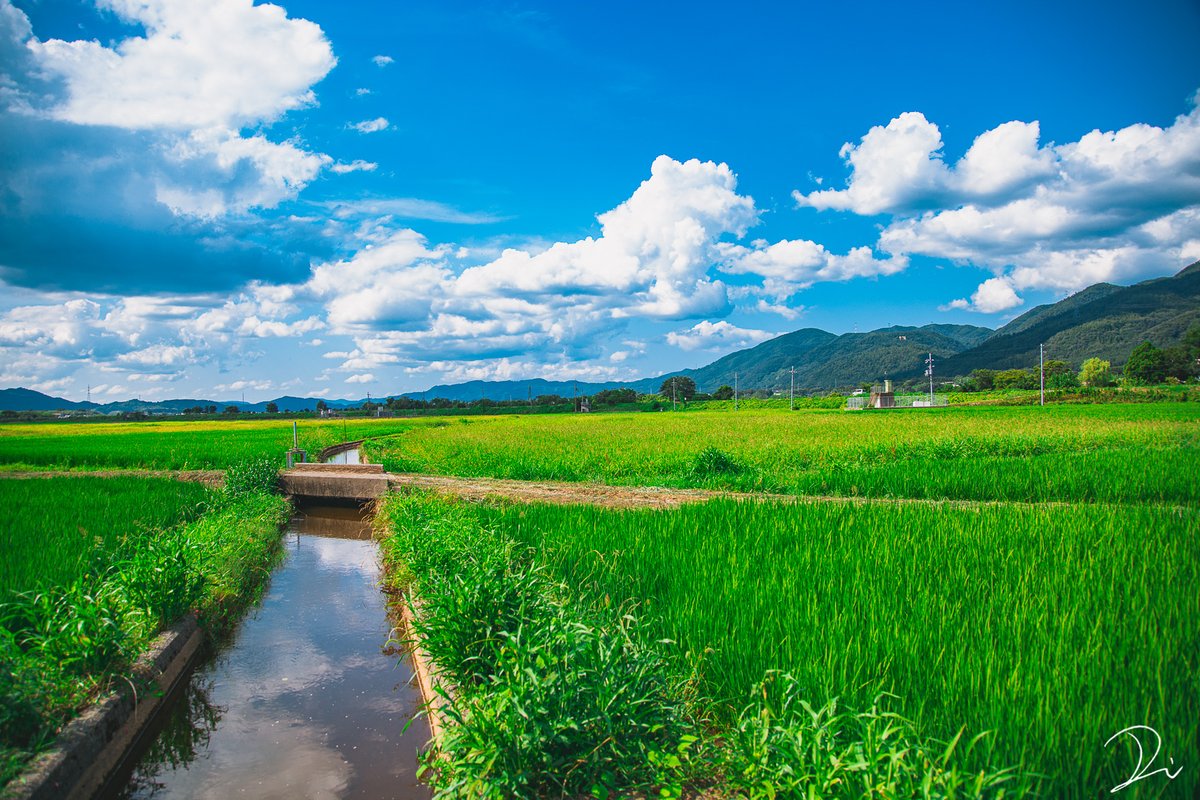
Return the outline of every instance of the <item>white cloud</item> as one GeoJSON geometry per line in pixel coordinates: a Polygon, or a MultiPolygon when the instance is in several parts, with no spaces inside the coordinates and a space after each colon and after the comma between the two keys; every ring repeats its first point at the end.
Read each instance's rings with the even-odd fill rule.
{"type": "Polygon", "coordinates": [[[372,58],[374,64],[379,67],[383,67],[394,63],[394,59],[392,57],[385,55],[377,55],[372,58]]]}
{"type": "Polygon", "coordinates": [[[493,262],[464,271],[454,287],[459,297],[519,297],[538,302],[610,306],[612,316],[679,318],[723,311],[729,305],[724,285],[707,277],[710,266],[718,260],[717,239],[726,234],[741,236],[757,219],[752,198],[736,194],[736,178],[727,165],[695,160],[681,163],[662,155],[653,162],[650,176],[623,204],[599,216],[601,237],[556,244],[539,253],[509,249],[493,262]]]}
{"type": "Polygon", "coordinates": [[[170,151],[171,161],[183,167],[180,179],[161,178],[157,188],[157,199],[177,213],[210,218],[255,207],[272,207],[297,195],[332,159],[325,155],[309,153],[290,143],[274,143],[260,135],[246,138],[229,131],[210,129],[196,132],[178,141],[170,151]],[[247,170],[255,177],[251,181],[238,180],[247,170]],[[197,169],[188,168],[200,161],[197,169]]]}
{"type": "Polygon", "coordinates": [[[369,120],[365,120],[355,123],[350,124],[349,127],[363,134],[378,132],[385,130],[391,125],[385,117],[379,117],[369,120]]]}
{"type": "Polygon", "coordinates": [[[352,384],[360,384],[373,383],[377,381],[377,379],[375,375],[371,373],[363,373],[361,374],[356,374],[346,378],[345,382],[352,384]]]}
{"type": "Polygon", "coordinates": [[[338,174],[344,174],[359,171],[374,171],[378,168],[378,163],[357,159],[349,163],[339,162],[332,165],[331,170],[338,174]]]}
{"type": "MultiPolygon", "coordinates": [[[[295,142],[271,142],[262,133],[242,136],[241,129],[275,121],[288,112],[314,104],[313,86],[337,63],[328,41],[317,24],[289,18],[281,7],[244,0],[216,0],[201,4],[183,0],[98,0],[97,4],[145,31],[106,45],[96,41],[28,38],[25,44],[28,73],[58,80],[59,96],[42,95],[39,90],[15,88],[9,99],[25,114],[74,126],[103,128],[114,141],[105,156],[82,159],[73,168],[83,177],[96,168],[110,173],[117,165],[146,180],[130,183],[176,214],[210,219],[256,207],[272,207],[295,196],[332,160],[295,142]],[[117,149],[116,142],[127,142],[136,159],[117,149]]],[[[137,197],[123,197],[123,202],[140,209],[137,197]]],[[[27,20],[14,29],[30,37],[27,20]]],[[[2,0],[8,15],[24,15],[2,0]]]]}
{"type": "Polygon", "coordinates": [[[847,144],[841,151],[852,171],[847,189],[794,194],[798,203],[820,209],[843,209],[866,215],[889,213],[893,217],[880,234],[878,247],[898,258],[918,254],[986,268],[999,278],[985,282],[971,299],[954,301],[949,307],[996,311],[1020,305],[1019,290],[1038,289],[1071,292],[1100,281],[1128,281],[1175,272],[1200,254],[1200,110],[1194,108],[1164,128],[1139,123],[1116,131],[1092,131],[1074,142],[1038,146],[1039,124],[1010,121],[978,136],[963,158],[950,168],[942,160],[940,131],[919,113],[902,114],[885,127],[875,127],[856,145],[847,144]]]}
{"type": "Polygon", "coordinates": [[[761,343],[778,335],[767,331],[739,328],[723,320],[715,322],[705,320],[683,331],[668,333],[666,337],[668,343],[687,351],[699,349],[714,350],[735,350],[761,343]]]}
{"type": "Polygon", "coordinates": [[[108,48],[95,41],[32,40],[27,44],[44,70],[64,80],[68,96],[48,112],[59,119],[79,124],[184,131],[214,127],[233,129],[278,118],[287,111],[310,105],[315,100],[310,87],[326,75],[336,62],[329,43],[318,26],[305,20],[288,19],[283,8],[268,4],[255,5],[249,0],[211,0],[202,4],[186,0],[97,0],[127,22],[145,27],[145,36],[131,36],[108,48]]]}
{"type": "Polygon", "coordinates": [[[320,204],[340,219],[348,219],[374,217],[384,219],[417,219],[462,224],[489,224],[503,221],[508,218],[487,213],[463,211],[440,202],[415,198],[367,198],[369,199],[331,201],[320,204]]]}
{"type": "Polygon", "coordinates": [[[772,244],[761,241],[754,242],[750,248],[736,244],[726,244],[721,247],[723,261],[720,270],[733,274],[752,274],[764,277],[763,292],[780,302],[816,282],[843,281],[857,278],[893,275],[903,270],[909,265],[905,256],[895,256],[885,259],[877,259],[869,247],[854,248],[844,255],[831,253],[822,245],[808,240],[783,240],[772,244]]]}
{"type": "Polygon", "coordinates": [[[968,310],[984,313],[997,313],[1020,305],[1024,302],[1016,293],[1010,281],[1002,277],[996,277],[984,281],[971,296],[970,300],[962,299],[954,300],[939,310],[957,309],[968,310]]]}

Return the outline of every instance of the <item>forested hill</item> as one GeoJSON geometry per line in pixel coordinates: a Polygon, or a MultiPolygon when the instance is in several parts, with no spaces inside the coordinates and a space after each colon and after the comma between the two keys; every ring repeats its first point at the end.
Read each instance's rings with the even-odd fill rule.
{"type": "MultiPolygon", "coordinates": [[[[1190,327],[1200,324],[1200,261],[1173,276],[1150,280],[1126,288],[1104,283],[1094,285],[1057,303],[1034,308],[997,330],[982,343],[943,361],[938,368],[943,376],[965,375],[977,368],[1000,369],[1025,368],[1037,365],[1039,344],[1045,344],[1046,358],[1065,361],[1076,367],[1086,358],[1097,357],[1110,361],[1114,366],[1125,363],[1134,348],[1146,340],[1161,348],[1177,345],[1190,327]]],[[[918,365],[906,371],[909,376],[921,373],[918,365]]]]}
{"type": "MultiPolygon", "coordinates": [[[[723,384],[733,385],[735,380],[743,388],[784,389],[791,385],[791,367],[795,368],[795,387],[807,390],[850,386],[903,372],[914,364],[921,364],[930,351],[939,359],[959,353],[984,341],[993,333],[991,329],[967,325],[928,325],[923,327],[896,326],[869,332],[838,335],[815,329],[805,329],[780,336],[749,349],[730,354],[702,368],[674,373],[691,377],[702,391],[713,391],[723,384]]],[[[641,391],[655,391],[666,375],[631,384],[641,391]]]]}

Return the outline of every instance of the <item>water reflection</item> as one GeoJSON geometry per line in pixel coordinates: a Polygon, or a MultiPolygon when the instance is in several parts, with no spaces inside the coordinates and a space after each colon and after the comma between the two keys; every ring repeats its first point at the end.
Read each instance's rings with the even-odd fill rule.
{"type": "Polygon", "coordinates": [[[223,797],[276,798],[428,798],[429,791],[416,781],[417,753],[427,740],[428,730],[423,721],[404,729],[421,703],[407,663],[383,652],[390,629],[379,581],[376,546],[369,538],[370,529],[357,510],[316,508],[297,516],[289,530],[286,561],[276,572],[260,608],[241,627],[216,658],[199,668],[185,700],[119,796],[127,798],[223,797]]]}

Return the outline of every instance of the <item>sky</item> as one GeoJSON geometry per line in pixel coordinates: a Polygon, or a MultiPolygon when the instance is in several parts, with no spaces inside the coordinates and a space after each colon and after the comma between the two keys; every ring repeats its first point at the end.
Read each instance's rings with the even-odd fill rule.
{"type": "Polygon", "coordinates": [[[264,400],[287,394],[341,398],[379,397],[464,380],[629,380],[696,366],[788,331],[814,326],[837,333],[934,322],[995,326],[1102,280],[1124,284],[1175,273],[1200,257],[1200,3],[1179,2],[530,3],[123,0],[0,0],[0,387],[24,386],[75,400],[198,398],[264,400]]]}

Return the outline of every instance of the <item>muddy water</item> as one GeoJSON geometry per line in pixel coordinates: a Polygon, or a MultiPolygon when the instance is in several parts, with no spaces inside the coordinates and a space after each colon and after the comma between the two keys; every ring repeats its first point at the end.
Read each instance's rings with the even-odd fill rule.
{"type": "Polygon", "coordinates": [[[308,508],[291,522],[286,539],[287,557],[274,574],[262,603],[212,659],[200,666],[168,722],[135,769],[128,783],[112,796],[130,798],[429,798],[429,791],[415,780],[418,750],[428,741],[428,725],[420,718],[404,731],[420,703],[408,662],[385,650],[390,627],[378,581],[377,548],[358,509],[308,508]]]}

